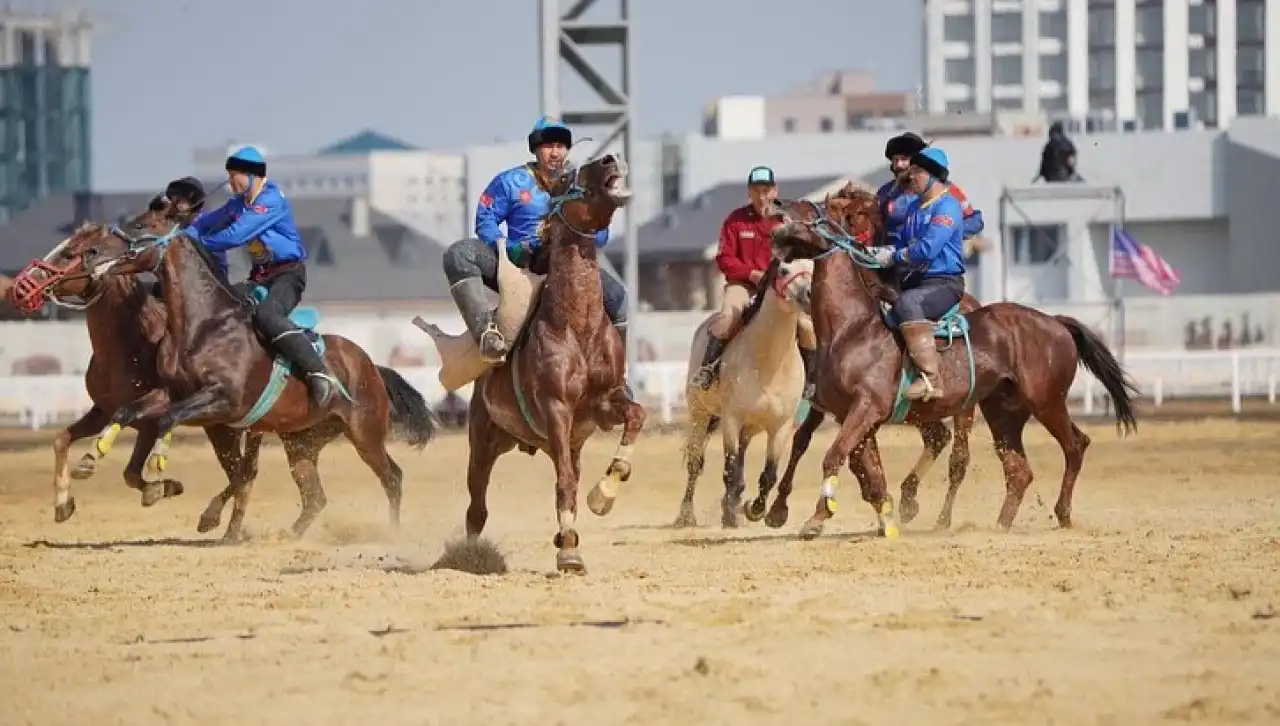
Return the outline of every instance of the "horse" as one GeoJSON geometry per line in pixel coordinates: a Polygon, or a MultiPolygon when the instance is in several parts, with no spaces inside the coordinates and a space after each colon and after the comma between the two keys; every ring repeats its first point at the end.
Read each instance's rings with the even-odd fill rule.
{"type": "MultiPolygon", "coordinates": [[[[86,222],[43,257],[26,265],[7,292],[8,301],[18,311],[31,315],[46,302],[84,312],[93,354],[83,380],[93,406],[54,438],[54,521],[65,522],[77,511],[70,481],[89,478],[94,473],[97,459],[106,456],[121,428],[109,422],[116,411],[137,398],[140,392],[159,390],[156,364],[159,346],[165,334],[165,307],[148,287],[132,276],[95,280],[82,260],[81,246],[100,237],[103,227],[86,222]],[[86,453],[74,470],[68,468],[70,444],[100,431],[93,454],[86,453]]],[[[130,425],[138,432],[132,455],[124,471],[125,483],[140,492],[143,506],[152,506],[163,498],[183,494],[183,485],[179,480],[164,478],[148,481],[143,474],[144,468],[159,476],[167,467],[167,436],[160,438],[155,419],[138,419],[130,425]]],[[[239,434],[233,430],[205,429],[212,444],[225,455],[218,458],[228,473],[240,473],[243,459],[246,477],[256,474],[257,441],[242,454],[239,434]]]]}
{"type": "Polygon", "coordinates": [[[900,535],[873,434],[892,417],[915,423],[952,417],[977,402],[990,429],[1006,481],[1006,495],[996,523],[1008,532],[1033,477],[1021,436],[1032,415],[1049,431],[1063,451],[1066,466],[1054,511],[1060,528],[1072,527],[1072,495],[1091,439],[1073,423],[1065,401],[1079,365],[1098,378],[1113,401],[1118,433],[1135,433],[1137,424],[1132,398],[1139,390],[1104,341],[1081,322],[1068,316],[1052,316],[1016,303],[995,303],[963,315],[953,308],[937,324],[934,337],[951,341],[940,357],[945,396],[911,403],[902,395],[916,374],[896,338],[896,323],[883,306],[897,295],[892,283],[882,280],[873,257],[859,239],[876,239],[883,223],[874,194],[855,190],[848,199],[829,199],[826,213],[813,202],[778,200],[771,210],[783,219],[773,233],[774,252],[783,259],[814,258],[813,315],[820,352],[817,362],[816,399],[819,406],[835,415],[841,427],[822,462],[823,484],[814,512],[800,530],[802,539],[820,536],[825,522],[835,514],[839,467],[846,462],[861,484],[863,498],[877,513],[880,533],[891,539],[900,535]]]}
{"type": "Polygon", "coordinates": [[[796,343],[796,328],[808,302],[812,263],[804,259],[788,264],[774,263],[765,271],[758,294],[744,313],[741,332],[732,338],[721,357],[720,374],[706,390],[693,382],[709,338],[710,317],[697,328],[692,341],[686,379],[686,396],[689,424],[682,452],[688,478],[675,527],[696,527],[693,503],[697,483],[704,467],[707,442],[718,426],[723,436],[725,494],[722,499],[722,526],[740,527],[740,516],[756,522],[765,515],[764,506],[743,508],[745,454],[751,440],[763,431],[767,437],[766,461],[759,479],[759,489],[767,495],[777,478],[779,463],[787,456],[791,442],[791,425],[804,388],[804,367],[796,343]]]}
{"type": "MultiPolygon", "coordinates": [[[[621,484],[631,479],[631,455],[647,416],[642,406],[630,400],[625,385],[625,358],[621,336],[609,321],[604,305],[594,234],[608,227],[616,210],[630,202],[631,192],[625,185],[627,165],[619,156],[607,154],[581,165],[574,174],[554,182],[552,210],[538,230],[542,245],[538,254],[548,271],[507,360],[484,371],[475,381],[468,419],[469,453],[467,480],[470,502],[465,516],[467,537],[478,538],[488,520],[487,493],[496,459],[517,447],[524,453],[546,452],[554,464],[558,530],[553,539],[558,571],[580,573],[585,571],[576,524],[582,447],[597,429],[608,431],[620,424],[625,430],[604,476],[588,494],[588,508],[599,517],[611,512],[621,484]]],[[[428,324],[424,328],[440,348],[447,336],[428,324]]]]}
{"type": "MultiPolygon", "coordinates": [[[[920,483],[935,464],[943,449],[952,444],[948,468],[948,489],[935,523],[936,529],[945,530],[951,526],[954,504],[971,459],[969,441],[976,414],[976,402],[954,416],[954,432],[940,421],[921,421],[916,423],[920,432],[923,449],[916,462],[900,484],[899,519],[904,523],[912,522],[920,510],[917,498],[920,483]]],[[[826,418],[821,408],[810,406],[796,430],[787,467],[778,485],[778,493],[764,520],[769,527],[779,528],[786,524],[789,514],[788,499],[793,490],[794,477],[800,460],[808,450],[813,434],[826,418]]],[[[834,194],[835,199],[851,199],[857,193],[874,193],[870,187],[849,182],[834,194]]],[[[984,239],[966,239],[964,253],[966,258],[989,247],[984,239]]],[[[965,314],[978,309],[982,304],[966,292],[961,299],[959,312],[965,314]]],[[[766,502],[767,491],[763,491],[754,506],[762,509],[766,502]]],[[[829,203],[834,195],[828,195],[823,204],[829,203]]],[[[868,237],[862,240],[864,244],[870,241],[868,237]]],[[[875,446],[874,440],[868,445],[875,446]]]]}
{"type": "MultiPolygon", "coordinates": [[[[392,369],[376,366],[358,345],[340,336],[315,333],[319,317],[313,309],[299,308],[290,315],[294,322],[307,331],[342,392],[323,410],[310,405],[305,386],[284,360],[271,355],[249,319],[254,297],[242,295],[225,281],[211,256],[174,221],[173,202],[164,200],[121,227],[115,227],[78,249],[95,280],[154,272],[160,280],[166,312],[166,335],[159,348],[158,365],[161,387],[118,409],[111,422],[126,425],[138,419],[156,417],[162,435],[180,425],[217,426],[259,434],[275,432],[282,441],[293,477],[301,493],[302,509],[291,531],[300,538],[328,503],[316,465],[320,450],[344,434],[379,480],[388,499],[390,527],[399,528],[403,472],[385,448],[393,427],[419,451],[435,436],[436,422],[422,395],[392,369]]],[[[239,541],[254,481],[229,475],[229,487],[210,501],[196,528],[201,533],[217,528],[227,499],[234,497],[233,512],[222,540],[239,541]]]]}

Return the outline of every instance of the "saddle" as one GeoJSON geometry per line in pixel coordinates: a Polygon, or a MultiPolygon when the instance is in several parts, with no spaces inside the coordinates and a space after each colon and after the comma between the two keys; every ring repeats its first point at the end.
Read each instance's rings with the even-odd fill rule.
{"type": "MultiPolygon", "coordinates": [[[[961,311],[961,303],[957,303],[935,321],[934,338],[947,341],[948,345],[956,339],[966,337],[969,331],[969,321],[961,311]]],[[[899,321],[892,311],[892,306],[885,302],[881,301],[882,316],[886,325],[890,330],[898,331],[902,321],[899,321]]]]}
{"type": "MultiPolygon", "coordinates": [[[[324,355],[324,345],[322,336],[316,331],[320,317],[318,310],[310,307],[297,307],[289,313],[288,319],[301,330],[319,354],[324,355]]],[[[244,293],[242,298],[251,311],[265,301],[268,293],[267,289],[261,285],[249,283],[249,288],[244,293]]],[[[260,341],[269,349],[270,343],[255,326],[255,332],[260,341]]],[[[243,288],[235,286],[236,291],[241,292],[243,288]]]]}

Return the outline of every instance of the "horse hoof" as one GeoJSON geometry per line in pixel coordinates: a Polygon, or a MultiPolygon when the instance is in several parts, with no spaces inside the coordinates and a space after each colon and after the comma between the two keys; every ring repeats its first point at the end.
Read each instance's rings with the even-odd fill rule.
{"type": "Polygon", "coordinates": [[[726,506],[722,511],[722,527],[728,529],[737,529],[744,525],[741,508],[736,506],[726,506]]]}
{"type": "Polygon", "coordinates": [[[162,482],[148,482],[143,485],[142,489],[141,502],[143,507],[152,507],[165,497],[165,487],[162,482]]]}
{"type": "Polygon", "coordinates": [[[585,573],[585,565],[581,556],[576,548],[558,550],[556,561],[557,561],[557,570],[561,572],[580,573],[585,573]]]}
{"type": "Polygon", "coordinates": [[[605,516],[611,512],[615,501],[615,497],[606,495],[598,483],[589,492],[587,498],[588,507],[592,513],[598,516],[605,516]]]}
{"type": "Polygon", "coordinates": [[[765,525],[774,529],[782,528],[787,522],[789,517],[789,507],[776,505],[770,509],[765,518],[765,525]]]}
{"type": "Polygon", "coordinates": [[[919,510],[919,505],[917,501],[912,499],[903,499],[899,505],[899,513],[900,521],[904,524],[910,523],[918,514],[919,510]]]}
{"type": "Polygon", "coordinates": [[[946,531],[950,530],[952,524],[950,518],[940,518],[935,522],[934,531],[946,531]]]}
{"type": "Polygon", "coordinates": [[[821,535],[824,526],[823,522],[810,519],[801,528],[799,535],[802,540],[809,541],[814,539],[821,535]]]}
{"type": "Polygon", "coordinates": [[[207,514],[200,517],[197,527],[197,532],[202,534],[207,533],[217,528],[220,524],[220,514],[209,515],[207,514]]]}
{"type": "Polygon", "coordinates": [[[899,538],[901,534],[900,529],[897,523],[891,521],[885,523],[880,529],[880,535],[887,539],[895,539],[899,538]]]}
{"type": "Polygon", "coordinates": [[[230,531],[229,529],[220,539],[220,543],[223,545],[238,545],[243,543],[248,539],[241,530],[230,531]]]}
{"type": "Polygon", "coordinates": [[[76,510],[76,506],[74,498],[69,498],[66,503],[55,506],[55,523],[62,523],[70,519],[76,510]]]}
{"type": "Polygon", "coordinates": [[[743,506],[743,513],[748,521],[753,522],[759,522],[764,516],[766,512],[766,505],[764,501],[757,499],[743,506]]]}
{"type": "Polygon", "coordinates": [[[693,528],[698,526],[696,518],[691,508],[688,509],[682,508],[679,514],[673,524],[673,528],[693,528]]]}
{"type": "Polygon", "coordinates": [[[177,480],[167,479],[163,481],[164,498],[176,497],[182,495],[185,490],[183,484],[177,480]]]}
{"type": "Polygon", "coordinates": [[[84,480],[92,477],[96,470],[96,460],[92,455],[86,454],[77,462],[75,467],[71,470],[70,475],[73,480],[84,480]]]}

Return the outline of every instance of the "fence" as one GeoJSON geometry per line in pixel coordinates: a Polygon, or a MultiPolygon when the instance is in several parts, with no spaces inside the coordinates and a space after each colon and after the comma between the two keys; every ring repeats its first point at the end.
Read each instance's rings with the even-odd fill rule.
{"type": "MultiPolygon", "coordinates": [[[[1229,399],[1231,412],[1241,413],[1244,398],[1265,396],[1269,403],[1275,405],[1280,374],[1280,348],[1259,349],[1156,352],[1134,352],[1127,355],[1125,363],[1145,397],[1158,407],[1173,399],[1229,399]]],[[[0,377],[0,424],[39,428],[65,424],[87,411],[91,404],[81,376],[74,375],[0,377]]],[[[663,424],[675,421],[683,414],[685,361],[640,362],[630,379],[639,399],[663,424]]],[[[1069,394],[1074,410],[1087,415],[1105,410],[1106,392],[1093,376],[1081,370],[1069,394]]],[[[438,367],[398,368],[400,372],[432,402],[439,402],[445,394],[437,379],[438,367]]],[[[469,395],[469,387],[462,390],[464,397],[469,395]]]]}

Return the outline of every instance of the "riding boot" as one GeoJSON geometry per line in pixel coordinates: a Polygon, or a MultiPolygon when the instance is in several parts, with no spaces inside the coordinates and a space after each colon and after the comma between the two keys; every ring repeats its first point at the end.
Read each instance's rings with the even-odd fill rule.
{"type": "Polygon", "coordinates": [[[291,330],[277,337],[272,343],[276,351],[291,361],[295,368],[304,373],[310,401],[319,409],[327,408],[334,394],[333,380],[326,371],[323,359],[302,330],[291,330]]]}
{"type": "Polygon", "coordinates": [[[800,347],[799,350],[803,365],[805,383],[803,391],[803,398],[806,400],[812,400],[815,390],[814,376],[817,351],[800,347]]]}
{"type": "Polygon", "coordinates": [[[486,288],[481,278],[475,277],[461,280],[451,288],[452,295],[465,324],[479,346],[481,356],[487,363],[502,363],[509,349],[508,344],[497,327],[495,319],[495,311],[490,308],[486,295],[486,288]]]}
{"type": "Polygon", "coordinates": [[[708,390],[714,381],[719,360],[728,342],[709,334],[707,344],[702,361],[691,382],[704,390],[708,390]]]}
{"type": "Polygon", "coordinates": [[[940,358],[934,335],[935,323],[927,320],[903,322],[901,327],[909,355],[920,372],[920,378],[912,382],[905,395],[908,400],[919,400],[928,401],[942,396],[943,392],[939,374],[940,358]]]}

